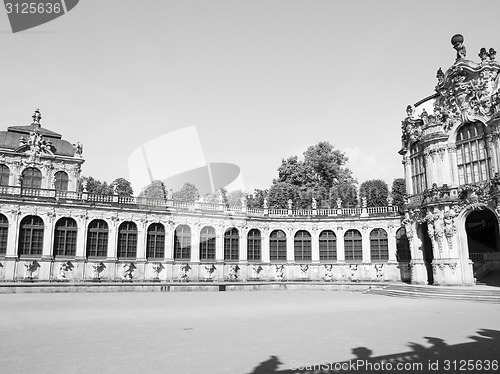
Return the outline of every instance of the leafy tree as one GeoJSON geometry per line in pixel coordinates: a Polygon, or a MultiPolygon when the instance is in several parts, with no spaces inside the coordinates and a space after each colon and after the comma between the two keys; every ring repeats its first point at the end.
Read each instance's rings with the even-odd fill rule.
{"type": "Polygon", "coordinates": [[[82,191],[85,189],[83,188],[84,184],[88,193],[105,195],[109,195],[114,193],[112,186],[107,184],[106,182],[102,182],[91,177],[84,177],[86,176],[80,178],[79,185],[79,190],[82,191]]]}
{"type": "Polygon", "coordinates": [[[275,182],[271,187],[269,191],[268,198],[269,207],[273,208],[282,209],[286,209],[288,206],[288,200],[291,199],[295,207],[300,199],[300,191],[298,187],[290,183],[284,182],[275,182]]]}
{"type": "Polygon", "coordinates": [[[264,206],[264,200],[268,195],[268,190],[266,190],[254,189],[254,190],[253,194],[248,194],[247,197],[247,206],[251,208],[263,208],[264,206]]]}
{"type": "Polygon", "coordinates": [[[130,182],[127,180],[123,178],[116,178],[111,185],[114,189],[114,193],[120,196],[132,196],[133,194],[133,190],[130,182]]]}
{"type": "Polygon", "coordinates": [[[172,197],[174,201],[175,200],[182,201],[193,202],[199,199],[199,192],[195,185],[190,183],[185,183],[181,189],[181,190],[174,192],[172,197]]]}
{"type": "Polygon", "coordinates": [[[345,179],[347,180],[340,181],[333,186],[330,191],[330,207],[337,207],[337,199],[341,198],[341,207],[349,208],[358,206],[358,202],[357,189],[355,182],[351,179],[345,179]]]}
{"type": "Polygon", "coordinates": [[[154,180],[147,186],[143,189],[139,195],[139,197],[142,197],[154,199],[165,199],[166,197],[166,191],[165,186],[163,182],[159,180],[154,180]]]}
{"type": "MultiPolygon", "coordinates": [[[[300,197],[297,202],[297,206],[304,208],[311,206],[313,196],[321,207],[327,207],[331,205],[332,193],[332,188],[336,188],[334,192],[338,195],[341,193],[339,189],[344,189],[347,181],[350,186],[357,183],[352,177],[352,173],[347,167],[348,157],[342,152],[335,149],[332,145],[327,142],[319,142],[318,144],[309,147],[303,154],[304,160],[300,161],[296,155],[282,160],[282,163],[278,169],[278,179],[273,181],[273,185],[282,182],[290,184],[297,187],[300,193],[300,197]]],[[[354,200],[350,194],[348,199],[342,199],[351,202],[354,200]]]]}
{"type": "Polygon", "coordinates": [[[402,208],[405,202],[406,194],[406,186],[404,178],[397,178],[393,181],[391,193],[393,198],[393,205],[397,206],[401,208],[402,208]]]}
{"type": "Polygon", "coordinates": [[[366,196],[367,200],[367,207],[383,206],[387,206],[388,191],[388,187],[385,181],[377,179],[374,179],[363,182],[360,187],[360,197],[366,196]]]}

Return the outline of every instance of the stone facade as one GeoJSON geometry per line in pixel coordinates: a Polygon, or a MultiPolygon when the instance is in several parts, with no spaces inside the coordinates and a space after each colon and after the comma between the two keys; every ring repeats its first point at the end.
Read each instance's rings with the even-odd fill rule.
{"type": "Polygon", "coordinates": [[[498,265],[500,245],[498,240],[500,140],[499,136],[500,104],[500,64],[495,60],[496,54],[493,48],[479,50],[480,63],[467,60],[462,35],[455,35],[452,39],[452,45],[457,51],[457,61],[444,73],[440,67],[437,73],[437,84],[434,94],[407,108],[407,116],[402,123],[402,148],[400,153],[403,157],[407,192],[409,196],[404,223],[411,248],[412,283],[453,284],[473,284],[484,268],[491,269],[498,265]],[[474,235],[481,228],[488,238],[474,235]]]}
{"type": "Polygon", "coordinates": [[[31,125],[12,127],[0,134],[0,168],[3,173],[0,182],[0,281],[57,281],[61,282],[102,281],[134,282],[197,281],[213,282],[220,281],[402,281],[410,278],[408,262],[398,262],[396,233],[401,227],[401,215],[395,206],[376,207],[342,208],[341,201],[332,209],[318,209],[313,202],[311,210],[297,210],[290,204],[285,210],[269,209],[266,203],[262,209],[247,208],[244,200],[239,207],[198,201],[193,203],[112,195],[95,195],[78,188],[82,158],[82,144],[65,142],[60,135],[40,126],[40,112],[36,111],[31,125]]]}

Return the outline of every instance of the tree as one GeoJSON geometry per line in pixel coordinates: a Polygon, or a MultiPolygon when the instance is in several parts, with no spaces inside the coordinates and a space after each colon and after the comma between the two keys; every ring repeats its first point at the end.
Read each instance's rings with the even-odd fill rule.
{"type": "Polygon", "coordinates": [[[247,197],[247,206],[251,208],[263,208],[264,206],[264,199],[267,198],[268,194],[268,190],[266,190],[254,189],[254,190],[253,194],[248,194],[247,197]]]}
{"type": "Polygon", "coordinates": [[[330,191],[330,201],[329,203],[330,207],[337,207],[337,201],[340,197],[341,203],[341,207],[349,208],[358,206],[358,198],[357,189],[356,185],[352,179],[345,179],[347,180],[340,181],[333,186],[330,191]]]}
{"type": "Polygon", "coordinates": [[[383,206],[387,206],[388,191],[388,187],[386,182],[378,179],[374,179],[363,182],[360,187],[360,197],[366,197],[368,207],[383,206]]]}
{"type": "Polygon", "coordinates": [[[159,180],[154,180],[147,186],[143,189],[139,195],[139,197],[149,198],[154,199],[165,199],[166,197],[166,191],[165,186],[163,182],[159,180]]]}
{"type": "Polygon", "coordinates": [[[397,178],[393,181],[391,193],[393,198],[393,205],[397,206],[401,208],[402,208],[405,202],[406,196],[406,186],[404,178],[397,178]]]}
{"type": "Polygon", "coordinates": [[[299,188],[292,184],[285,182],[275,182],[271,187],[269,191],[268,198],[269,207],[279,209],[286,209],[288,206],[288,200],[292,200],[293,205],[296,206],[300,199],[299,188]]]}
{"type": "Polygon", "coordinates": [[[102,182],[91,177],[86,177],[84,176],[80,178],[79,185],[79,190],[82,191],[84,190],[83,186],[85,185],[87,193],[106,195],[110,195],[114,193],[112,186],[107,184],[106,182],[102,182]]]}
{"type": "Polygon", "coordinates": [[[192,202],[193,202],[199,199],[199,192],[195,185],[190,183],[185,183],[181,189],[181,190],[177,191],[173,193],[173,200],[192,202]]]}
{"type": "MultiPolygon", "coordinates": [[[[297,187],[301,196],[296,203],[299,207],[306,208],[311,206],[313,196],[320,207],[328,207],[331,203],[331,198],[332,188],[336,188],[336,193],[339,194],[339,187],[345,188],[346,182],[350,186],[357,183],[352,177],[352,173],[347,167],[348,157],[342,152],[335,149],[332,145],[327,142],[319,142],[318,144],[309,147],[303,154],[304,160],[300,161],[296,155],[282,160],[282,163],[278,169],[278,179],[273,181],[273,185],[277,183],[287,183],[297,187]]],[[[342,199],[351,201],[353,200],[351,194],[349,199],[342,199]]]]}
{"type": "Polygon", "coordinates": [[[130,182],[127,180],[123,178],[116,178],[111,185],[114,189],[114,193],[120,196],[132,196],[133,194],[133,190],[130,182]]]}

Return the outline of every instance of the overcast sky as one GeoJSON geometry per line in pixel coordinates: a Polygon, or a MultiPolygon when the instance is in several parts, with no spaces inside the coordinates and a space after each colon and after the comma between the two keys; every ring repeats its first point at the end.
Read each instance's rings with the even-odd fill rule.
{"type": "Polygon", "coordinates": [[[29,125],[34,108],[41,108],[42,126],[62,134],[64,139],[85,144],[83,174],[110,182],[118,177],[128,177],[127,158],[134,149],[157,136],[191,125],[196,125],[207,162],[227,162],[240,166],[246,189],[269,187],[283,158],[302,154],[308,146],[326,140],[350,156],[349,166],[359,182],[378,177],[390,183],[394,178],[403,176],[400,149],[401,124],[407,105],[433,93],[438,68],[448,69],[456,58],[449,39],[456,33],[464,34],[467,58],[477,61],[480,47],[500,49],[499,1],[448,1],[358,0],[84,0],[64,16],[37,28],[12,34],[5,11],[0,11],[1,81],[0,96],[1,100],[0,123],[2,129],[14,125],[29,125]]]}

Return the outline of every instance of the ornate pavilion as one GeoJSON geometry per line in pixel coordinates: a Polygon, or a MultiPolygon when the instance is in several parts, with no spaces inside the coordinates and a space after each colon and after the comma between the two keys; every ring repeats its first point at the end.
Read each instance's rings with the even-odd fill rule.
{"type": "Polygon", "coordinates": [[[404,223],[411,250],[412,283],[451,284],[473,284],[477,278],[500,267],[499,217],[500,151],[499,129],[500,113],[500,65],[496,60],[496,51],[492,48],[480,48],[478,62],[467,60],[463,36],[457,34],[450,40],[457,53],[455,63],[444,73],[440,67],[437,73],[437,83],[434,94],[407,108],[407,116],[402,125],[402,148],[400,153],[403,157],[407,191],[409,198],[404,223]]]}

